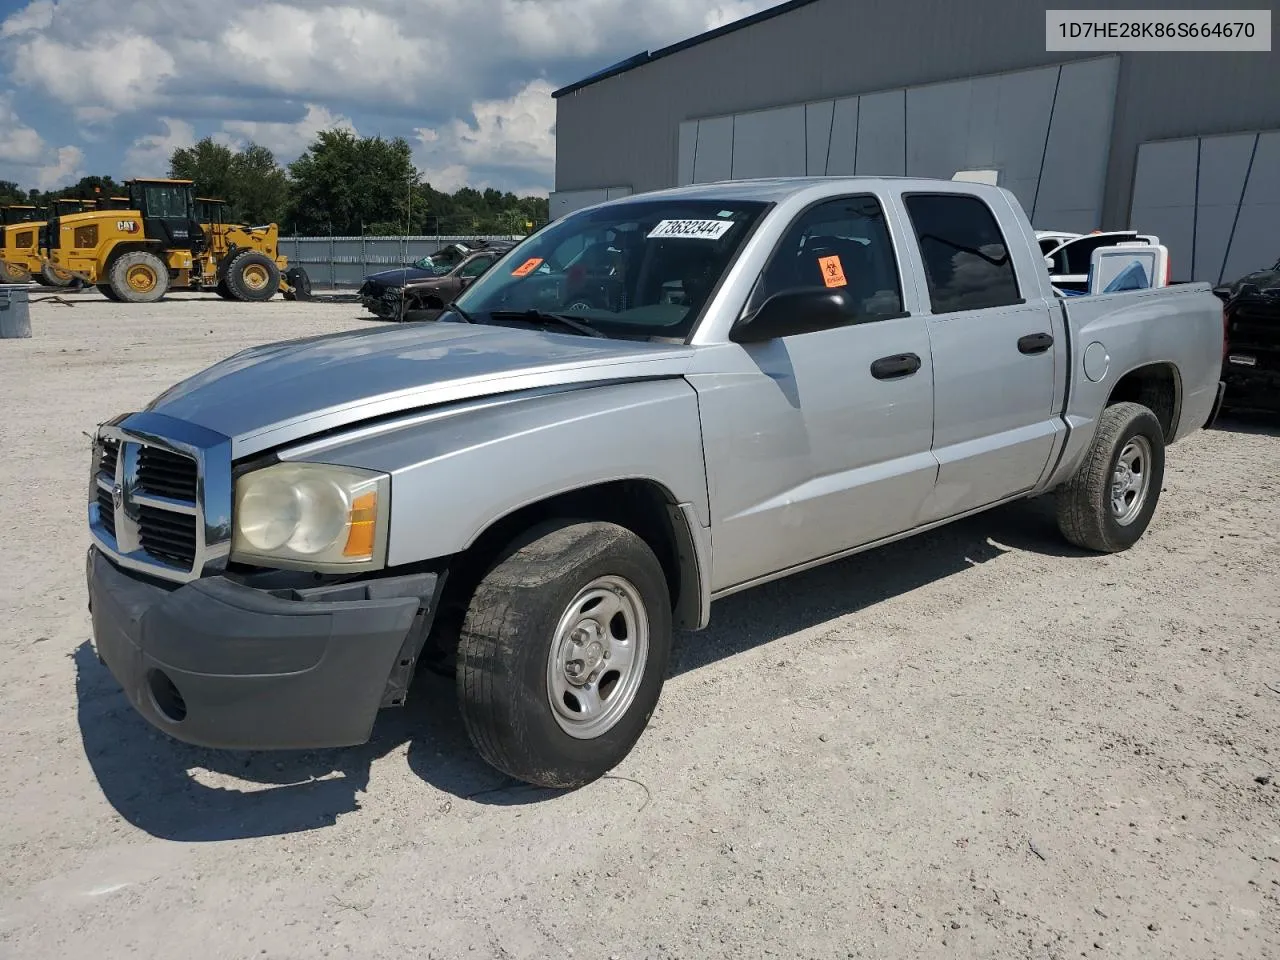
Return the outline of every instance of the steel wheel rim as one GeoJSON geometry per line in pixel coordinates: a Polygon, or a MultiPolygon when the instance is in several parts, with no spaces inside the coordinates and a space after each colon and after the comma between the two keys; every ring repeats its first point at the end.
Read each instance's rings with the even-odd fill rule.
{"type": "Polygon", "coordinates": [[[131,289],[141,293],[151,292],[157,284],[157,276],[151,268],[145,265],[134,265],[128,269],[126,277],[127,282],[131,289]]]}
{"type": "Polygon", "coordinates": [[[1112,517],[1122,526],[1130,525],[1143,510],[1150,489],[1152,446],[1146,436],[1138,435],[1133,437],[1124,445],[1117,460],[1113,473],[1110,496],[1112,517]]]}
{"type": "Polygon", "coordinates": [[[649,620],[639,590],[626,578],[610,575],[595,579],[576,594],[557,624],[547,664],[547,693],[554,718],[564,732],[577,739],[594,739],[608,732],[624,717],[636,699],[645,672],[649,643],[649,620]]]}
{"type": "Polygon", "coordinates": [[[70,280],[71,276],[70,271],[50,263],[50,271],[56,279],[63,281],[70,280]]]}
{"type": "Polygon", "coordinates": [[[255,264],[246,267],[243,273],[243,279],[247,286],[256,291],[263,289],[266,285],[268,276],[265,269],[255,264]]]}

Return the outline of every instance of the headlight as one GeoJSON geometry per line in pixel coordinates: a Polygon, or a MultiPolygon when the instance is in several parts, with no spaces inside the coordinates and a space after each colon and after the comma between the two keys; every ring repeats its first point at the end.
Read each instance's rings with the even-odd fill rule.
{"type": "Polygon", "coordinates": [[[245,474],[236,481],[233,520],[232,559],[255,564],[325,571],[371,569],[381,566],[385,559],[389,505],[389,475],[355,468],[311,463],[281,463],[245,474]]]}

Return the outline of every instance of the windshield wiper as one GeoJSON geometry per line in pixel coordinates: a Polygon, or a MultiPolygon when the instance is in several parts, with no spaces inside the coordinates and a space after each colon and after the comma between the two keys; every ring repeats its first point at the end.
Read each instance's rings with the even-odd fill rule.
{"type": "Polygon", "coordinates": [[[526,311],[502,310],[491,312],[490,316],[496,320],[525,320],[531,322],[554,322],[581,334],[592,337],[605,338],[606,334],[584,322],[564,314],[531,309],[526,311]]]}

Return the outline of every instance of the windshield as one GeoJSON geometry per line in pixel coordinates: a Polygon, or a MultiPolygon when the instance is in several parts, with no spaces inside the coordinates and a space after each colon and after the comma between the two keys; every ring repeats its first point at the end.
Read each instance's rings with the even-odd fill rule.
{"type": "Polygon", "coordinates": [[[460,308],[479,322],[488,322],[495,311],[570,313],[606,334],[620,336],[682,338],[688,335],[716,286],[768,204],[756,201],[694,200],[671,198],[623,202],[572,214],[526,239],[456,300],[460,308]]]}

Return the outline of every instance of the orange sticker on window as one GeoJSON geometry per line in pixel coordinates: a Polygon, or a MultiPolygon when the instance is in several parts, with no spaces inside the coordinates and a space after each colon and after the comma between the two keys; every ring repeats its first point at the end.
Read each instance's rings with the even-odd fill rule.
{"type": "Polygon", "coordinates": [[[544,262],[542,258],[530,258],[513,271],[512,275],[516,277],[522,277],[526,276],[534,271],[544,262]]]}
{"type": "Polygon", "coordinates": [[[819,258],[818,261],[825,285],[830,288],[847,286],[847,282],[838,254],[819,258]]]}

